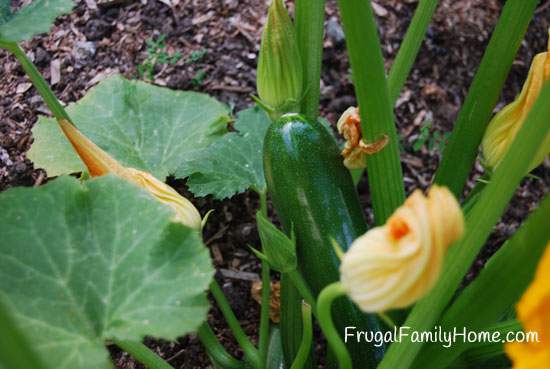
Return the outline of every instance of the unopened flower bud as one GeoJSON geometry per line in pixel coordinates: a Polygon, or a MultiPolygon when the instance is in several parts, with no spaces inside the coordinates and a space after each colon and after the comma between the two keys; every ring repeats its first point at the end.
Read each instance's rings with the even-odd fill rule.
{"type": "Polygon", "coordinates": [[[295,270],[297,266],[296,245],[294,239],[287,236],[267,219],[260,211],[256,216],[257,224],[262,246],[262,252],[255,250],[254,251],[258,257],[268,262],[274,270],[284,273],[295,270]]]}
{"type": "Polygon", "coordinates": [[[296,112],[302,96],[303,86],[303,77],[302,64],[294,26],[282,0],[273,0],[269,8],[266,24],[263,31],[257,71],[257,90],[262,102],[272,109],[277,116],[289,112],[296,112]]]}
{"type": "Polygon", "coordinates": [[[92,177],[108,174],[114,174],[128,181],[149,192],[154,197],[161,202],[171,207],[174,211],[174,221],[179,222],[191,228],[197,229],[201,229],[201,218],[199,212],[189,200],[179,194],[172,188],[163,182],[157,179],[149,173],[132,168],[128,168],[123,166],[79,131],[74,125],[65,120],[60,120],[59,123],[62,130],[83,162],[87,167],[89,172],[92,177]]]}
{"type": "MultiPolygon", "coordinates": [[[[550,39],[547,52],[540,53],[535,56],[531,65],[527,79],[519,96],[511,103],[497,113],[488,126],[482,144],[483,157],[486,165],[491,168],[497,167],[508,151],[517,134],[525,122],[546,81],[550,80],[550,39]]],[[[548,133],[545,138],[538,151],[529,168],[530,171],[542,163],[547,155],[550,154],[550,133],[548,133]]]]}

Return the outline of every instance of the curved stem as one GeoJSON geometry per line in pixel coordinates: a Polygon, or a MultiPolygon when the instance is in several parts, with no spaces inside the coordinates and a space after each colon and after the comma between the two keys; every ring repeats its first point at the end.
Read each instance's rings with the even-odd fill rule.
{"type": "Polygon", "coordinates": [[[141,342],[134,341],[120,340],[114,339],[113,342],[122,349],[129,354],[136,360],[142,364],[146,367],[150,369],[174,369],[174,367],[169,364],[163,359],[151,350],[141,342]]]}
{"type": "Polygon", "coordinates": [[[54,116],[58,120],[62,119],[70,122],[71,121],[63,106],[61,104],[49,86],[35,66],[18,44],[13,42],[0,41],[0,47],[5,49],[12,53],[15,56],[22,66],[24,70],[54,116]]]}
{"type": "Polygon", "coordinates": [[[341,282],[334,282],[323,289],[319,295],[317,303],[318,316],[319,324],[327,340],[330,347],[336,356],[339,364],[339,369],[352,369],[352,363],[350,355],[344,343],[340,337],[334,325],[331,314],[331,307],[334,300],[346,294],[341,282]]]}
{"type": "Polygon", "coordinates": [[[231,308],[229,303],[226,298],[218,283],[215,280],[211,283],[210,288],[211,292],[219,307],[223,315],[237,342],[244,352],[246,360],[255,368],[261,368],[260,359],[258,350],[254,346],[244,332],[239,322],[231,308]]]}
{"type": "Polygon", "coordinates": [[[302,304],[302,311],[303,331],[302,338],[298,352],[294,361],[290,369],[302,369],[306,363],[308,359],[311,350],[313,334],[312,323],[312,309],[310,305],[304,302],[302,304]]]}
{"type": "Polygon", "coordinates": [[[205,321],[199,328],[197,334],[207,353],[215,363],[225,369],[245,369],[246,364],[230,355],[221,344],[208,324],[205,321]]]}

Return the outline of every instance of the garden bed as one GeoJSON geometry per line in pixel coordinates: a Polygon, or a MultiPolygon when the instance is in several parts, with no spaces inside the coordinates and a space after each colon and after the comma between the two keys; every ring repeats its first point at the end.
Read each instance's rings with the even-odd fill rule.
{"type": "MultiPolygon", "coordinates": [[[[255,93],[255,72],[260,34],[266,11],[266,3],[253,0],[199,0],[123,2],[108,4],[81,0],[72,14],[60,18],[51,32],[23,44],[24,50],[32,50],[31,58],[52,86],[59,99],[65,103],[77,101],[93,86],[109,75],[120,73],[129,78],[138,78],[138,67],[147,58],[147,41],[165,35],[168,55],[179,51],[183,57],[174,64],[156,66],[153,71],[155,84],[171,88],[204,92],[239,110],[252,104],[250,95],[255,93]]],[[[417,187],[428,188],[439,159],[439,145],[429,143],[450,130],[469,87],[501,7],[499,1],[475,0],[454,1],[446,0],[441,4],[405,89],[397,103],[396,115],[403,148],[402,157],[407,192],[417,187]]],[[[254,193],[244,193],[224,202],[208,198],[192,198],[202,215],[210,209],[215,209],[205,229],[205,241],[209,247],[218,271],[218,278],[246,332],[254,337],[258,335],[259,307],[250,294],[251,283],[259,278],[259,263],[246,246],[259,244],[254,217],[258,201],[254,193]]],[[[0,172],[0,191],[15,186],[40,185],[46,181],[47,173],[33,165],[24,155],[32,142],[31,129],[39,113],[47,113],[47,109],[14,58],[0,50],[0,172]]],[[[356,103],[350,78],[350,70],[335,3],[328,1],[321,91],[321,114],[333,123],[347,107],[356,103]]],[[[515,230],[550,187],[550,165],[548,161],[533,173],[537,178],[525,179],[482,254],[471,271],[470,279],[483,263],[515,230]]],[[[521,47],[505,88],[500,107],[518,95],[534,54],[545,50],[550,16],[550,1],[545,1],[540,6],[521,47]]],[[[378,2],[377,13],[384,52],[390,66],[415,7],[414,1],[389,0],[378,2]]],[[[148,345],[177,368],[204,368],[211,365],[197,338],[191,335],[175,343],[148,341],[148,345]]],[[[210,320],[222,342],[235,353],[236,346],[217,309],[213,308],[210,320]]],[[[126,355],[113,348],[112,354],[119,369],[143,368],[126,355]]],[[[367,181],[363,180],[359,187],[362,203],[371,223],[367,181]]],[[[189,198],[193,197],[181,180],[170,183],[189,198]]],[[[472,175],[470,188],[481,168],[472,175]]]]}

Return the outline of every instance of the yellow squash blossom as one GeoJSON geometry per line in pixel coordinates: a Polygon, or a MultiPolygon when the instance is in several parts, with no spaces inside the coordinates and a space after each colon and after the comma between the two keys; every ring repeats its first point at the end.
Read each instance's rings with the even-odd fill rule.
{"type": "Polygon", "coordinates": [[[408,306],[422,297],[433,287],[440,275],[445,255],[449,246],[462,236],[464,227],[463,215],[460,206],[450,191],[445,187],[433,186],[427,196],[417,189],[388,220],[385,225],[372,229],[354,241],[351,247],[343,257],[340,269],[341,275],[341,282],[351,299],[365,312],[379,312],[408,306]]]}
{"type": "Polygon", "coordinates": [[[546,248],[545,253],[540,262],[534,280],[521,299],[517,307],[517,315],[522,324],[525,331],[537,332],[539,337],[539,342],[515,343],[510,343],[505,345],[505,349],[513,363],[513,369],[550,369],[550,241],[546,248]]]}
{"type": "Polygon", "coordinates": [[[170,206],[175,211],[174,221],[180,222],[192,228],[201,229],[201,218],[199,212],[189,200],[179,194],[172,188],[163,182],[146,172],[131,168],[124,167],[108,154],[82,134],[74,125],[65,120],[60,120],[59,123],[61,128],[71,143],[73,147],[79,156],[86,165],[91,176],[99,176],[111,173],[116,175],[146,190],[157,199],[161,202],[170,206]]]}
{"type": "Polygon", "coordinates": [[[338,131],[346,140],[342,155],[344,158],[344,165],[349,169],[357,169],[366,167],[366,155],[375,153],[383,149],[388,142],[387,136],[373,143],[367,144],[362,140],[361,125],[358,108],[354,107],[350,107],[341,116],[337,123],[337,127],[338,131]]]}
{"type": "MultiPolygon", "coordinates": [[[[491,168],[495,168],[502,160],[525,121],[540,93],[545,82],[550,79],[550,40],[549,38],[548,51],[536,55],[531,65],[527,79],[520,94],[515,101],[503,108],[492,120],[489,124],[482,143],[482,150],[485,163],[491,168]]],[[[529,168],[530,171],[542,163],[544,159],[550,152],[550,132],[545,138],[542,144],[529,168]]]]}

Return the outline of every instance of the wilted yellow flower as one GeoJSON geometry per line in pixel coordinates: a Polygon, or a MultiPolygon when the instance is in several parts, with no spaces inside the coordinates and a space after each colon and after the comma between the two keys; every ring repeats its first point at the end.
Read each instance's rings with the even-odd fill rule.
{"type": "Polygon", "coordinates": [[[257,72],[257,87],[258,93],[263,102],[275,110],[275,114],[280,114],[297,111],[298,105],[302,97],[303,81],[302,63],[294,26],[282,0],[273,0],[269,8],[266,24],[262,36],[257,72]]]}
{"type": "Polygon", "coordinates": [[[362,140],[361,123],[358,108],[354,107],[350,107],[341,116],[337,123],[338,132],[345,138],[346,142],[341,154],[344,158],[344,165],[349,169],[357,169],[366,167],[366,155],[376,153],[385,147],[388,142],[388,137],[386,136],[375,142],[367,144],[362,140]]]}
{"type": "MultiPolygon", "coordinates": [[[[484,160],[489,167],[494,168],[499,164],[505,155],[525,121],[540,93],[544,83],[550,79],[550,41],[549,39],[548,51],[536,55],[531,65],[527,79],[520,94],[515,101],[505,107],[498,113],[495,116],[489,124],[482,143],[482,149],[484,160]]],[[[550,132],[545,138],[534,159],[529,168],[530,171],[542,163],[544,159],[550,152],[550,132]]]]}
{"type": "Polygon", "coordinates": [[[75,150],[87,167],[91,176],[99,176],[111,173],[116,175],[146,190],[158,200],[163,203],[170,206],[175,211],[174,221],[179,222],[192,228],[201,229],[201,218],[199,212],[189,200],[179,194],[172,188],[163,182],[157,179],[149,173],[132,168],[124,167],[113,158],[85,136],[72,124],[65,120],[59,120],[60,126],[75,150]]]}
{"type": "Polygon", "coordinates": [[[525,331],[537,332],[539,336],[539,342],[513,343],[509,343],[505,345],[505,350],[512,360],[513,364],[513,369],[550,369],[550,277],[550,241],[538,266],[535,278],[521,299],[517,307],[517,315],[522,324],[525,331]]]}
{"type": "Polygon", "coordinates": [[[416,190],[388,220],[386,224],[372,229],[354,241],[350,249],[344,254],[340,268],[341,282],[351,299],[365,312],[379,312],[408,306],[422,297],[433,287],[440,275],[445,255],[449,246],[462,236],[464,225],[463,215],[460,206],[450,191],[445,187],[433,186],[426,197],[420,190],[416,190]]]}

